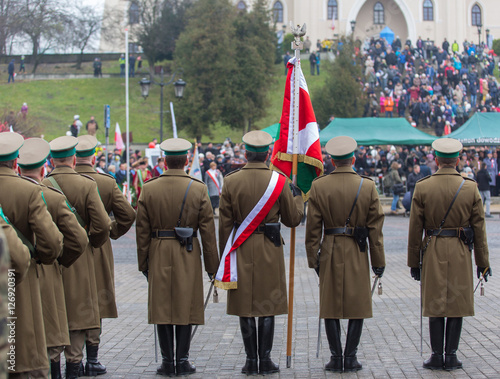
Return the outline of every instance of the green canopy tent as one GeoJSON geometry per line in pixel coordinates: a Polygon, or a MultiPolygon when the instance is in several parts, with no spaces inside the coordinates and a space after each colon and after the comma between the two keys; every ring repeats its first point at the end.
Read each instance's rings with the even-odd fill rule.
{"type": "Polygon", "coordinates": [[[500,145],[500,113],[492,112],[487,113],[475,113],[467,122],[454,132],[450,133],[447,137],[458,139],[464,146],[477,145],[500,145]]]}
{"type": "Polygon", "coordinates": [[[349,136],[355,139],[359,145],[381,145],[385,144],[398,145],[429,145],[437,138],[421,131],[411,126],[406,119],[402,118],[336,118],[320,132],[320,143],[324,146],[331,138],[339,136],[349,136]]]}
{"type": "Polygon", "coordinates": [[[269,134],[270,134],[273,139],[273,142],[277,140],[279,137],[280,123],[277,123],[263,129],[261,130],[263,131],[269,134]]]}

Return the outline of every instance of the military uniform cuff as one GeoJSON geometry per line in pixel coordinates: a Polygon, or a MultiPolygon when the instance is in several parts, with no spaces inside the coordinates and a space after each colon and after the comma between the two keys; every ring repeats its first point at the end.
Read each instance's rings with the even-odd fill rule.
{"type": "Polygon", "coordinates": [[[407,265],[410,267],[419,267],[420,263],[420,248],[414,248],[408,247],[408,254],[407,265]]]}

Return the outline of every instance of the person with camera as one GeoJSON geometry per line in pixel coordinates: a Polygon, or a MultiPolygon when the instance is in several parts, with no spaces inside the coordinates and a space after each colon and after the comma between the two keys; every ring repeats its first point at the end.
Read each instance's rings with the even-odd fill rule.
{"type": "Polygon", "coordinates": [[[173,138],[162,142],[160,147],[165,153],[166,170],[158,177],[152,179],[145,183],[138,201],[136,228],[137,249],[139,270],[145,275],[148,281],[148,323],[157,325],[162,361],[157,371],[158,375],[168,376],[193,374],[197,369],[188,361],[192,326],[204,324],[204,308],[201,254],[203,250],[204,268],[211,279],[219,264],[212,207],[206,185],[201,181],[186,174],[184,167],[188,164],[187,155],[193,144],[183,139],[173,138]],[[174,325],[176,338],[176,353],[174,365],[174,325]]]}

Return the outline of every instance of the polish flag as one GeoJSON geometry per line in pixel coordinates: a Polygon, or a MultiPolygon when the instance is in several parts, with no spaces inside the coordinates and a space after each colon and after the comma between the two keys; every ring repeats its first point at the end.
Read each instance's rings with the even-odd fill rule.
{"type": "Polygon", "coordinates": [[[119,125],[120,124],[116,123],[115,132],[115,148],[120,150],[120,153],[125,147],[120,129],[119,125]]]}

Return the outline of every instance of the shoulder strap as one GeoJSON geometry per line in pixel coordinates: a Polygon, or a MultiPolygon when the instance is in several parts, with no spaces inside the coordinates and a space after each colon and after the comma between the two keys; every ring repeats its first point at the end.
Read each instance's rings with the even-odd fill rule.
{"type": "Polygon", "coordinates": [[[465,182],[465,179],[462,179],[462,181],[451,202],[445,215],[440,224],[439,229],[443,229],[442,228],[449,213],[459,193],[465,182]]]}
{"type": "Polygon", "coordinates": [[[193,179],[191,179],[188,185],[184,195],[183,201],[182,203],[180,212],[177,224],[177,227],[179,227],[181,222],[181,218],[182,216],[183,210],[187,196],[188,192],[193,181],[193,179]]]}
{"type": "Polygon", "coordinates": [[[365,179],[361,177],[361,180],[358,189],[357,193],[352,206],[349,214],[346,220],[345,226],[347,227],[350,221],[350,217],[351,217],[353,211],[358,199],[360,192],[364,180],[365,179]]]}
{"type": "MultiPolygon", "coordinates": [[[[66,199],[66,202],[70,209],[74,214],[76,217],[79,224],[85,229],[87,229],[86,224],[82,217],[80,216],[75,208],[69,201],[65,195],[66,199]]],[[[53,186],[64,194],[64,193],[61,188],[58,184],[54,177],[50,176],[47,179],[51,182],[53,186]]]]}
{"type": "Polygon", "coordinates": [[[0,217],[8,224],[13,228],[18,236],[18,237],[29,250],[31,257],[31,258],[35,258],[36,254],[36,252],[35,248],[27,238],[18,230],[14,224],[12,224],[5,214],[4,214],[2,209],[0,206],[0,217]]]}

